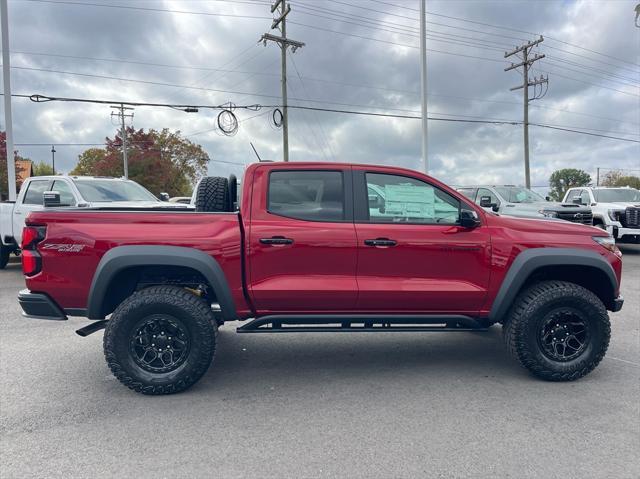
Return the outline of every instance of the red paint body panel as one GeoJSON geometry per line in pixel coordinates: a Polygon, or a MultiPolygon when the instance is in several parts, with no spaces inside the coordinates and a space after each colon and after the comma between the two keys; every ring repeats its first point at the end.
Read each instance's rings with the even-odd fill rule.
{"type": "Polygon", "coordinates": [[[621,259],[596,243],[591,236],[604,236],[603,230],[567,222],[502,217],[486,212],[449,187],[426,175],[401,168],[325,163],[262,163],[249,166],[244,175],[240,214],[227,213],[92,211],[46,211],[30,213],[27,223],[31,225],[46,225],[46,238],[37,246],[42,258],[42,272],[25,279],[30,291],[46,293],[63,308],[86,308],[90,286],[99,261],[109,249],[124,245],[166,245],[196,248],[215,258],[222,267],[240,318],[279,313],[376,312],[414,312],[487,315],[509,268],[518,254],[528,248],[557,247],[581,248],[597,252],[611,264],[620,285],[621,259]],[[411,176],[441,188],[478,213],[482,225],[472,229],[441,225],[379,224],[351,222],[314,222],[283,217],[267,212],[267,187],[269,170],[298,169],[362,170],[411,176]],[[364,238],[389,237],[399,242],[395,247],[364,247],[364,238]],[[292,245],[263,245],[259,240],[277,235],[294,239],[292,245]],[[41,248],[43,244],[83,245],[81,252],[68,252],[41,248]],[[245,289],[252,304],[246,303],[245,289]],[[243,262],[246,282],[243,286],[243,262]]]}
{"type": "Polygon", "coordinates": [[[29,216],[29,224],[47,225],[46,237],[41,244],[72,244],[85,246],[81,252],[69,253],[39,248],[42,259],[42,273],[26,278],[27,286],[32,292],[46,292],[63,308],[86,308],[91,283],[99,261],[108,250],[117,246],[132,245],[169,245],[196,248],[212,256],[218,261],[226,276],[239,314],[248,314],[249,308],[245,301],[242,288],[241,247],[241,234],[238,215],[230,213],[154,212],[135,212],[81,211],[77,210],[70,212],[36,212],[29,216]]]}

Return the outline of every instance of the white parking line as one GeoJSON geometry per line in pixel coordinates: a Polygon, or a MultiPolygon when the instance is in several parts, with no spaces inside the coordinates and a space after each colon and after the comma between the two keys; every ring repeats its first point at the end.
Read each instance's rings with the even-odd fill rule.
{"type": "Polygon", "coordinates": [[[608,359],[612,359],[618,361],[619,361],[630,364],[636,366],[640,367],[640,363],[635,362],[627,360],[609,356],[604,356],[608,359]]]}

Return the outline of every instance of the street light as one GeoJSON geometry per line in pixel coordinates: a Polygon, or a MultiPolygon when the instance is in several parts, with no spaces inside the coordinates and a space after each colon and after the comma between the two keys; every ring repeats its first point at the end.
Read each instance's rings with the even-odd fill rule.
{"type": "Polygon", "coordinates": [[[54,146],[53,144],[51,148],[52,158],[52,165],[53,175],[55,175],[55,155],[56,151],[54,146]]]}

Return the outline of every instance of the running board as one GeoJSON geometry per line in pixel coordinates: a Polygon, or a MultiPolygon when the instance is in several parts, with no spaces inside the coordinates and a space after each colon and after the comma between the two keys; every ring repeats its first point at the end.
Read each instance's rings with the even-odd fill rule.
{"type": "Polygon", "coordinates": [[[237,328],[237,333],[277,333],[300,332],[414,332],[485,331],[489,328],[486,320],[460,315],[396,315],[392,316],[384,315],[268,315],[252,320],[248,323],[237,328]]]}

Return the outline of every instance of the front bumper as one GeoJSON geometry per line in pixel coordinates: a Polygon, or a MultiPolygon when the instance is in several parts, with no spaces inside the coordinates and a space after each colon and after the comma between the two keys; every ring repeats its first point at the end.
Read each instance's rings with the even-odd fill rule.
{"type": "Polygon", "coordinates": [[[619,295],[618,297],[613,300],[611,311],[613,312],[617,312],[621,310],[624,302],[624,299],[622,295],[619,295]]]}
{"type": "Polygon", "coordinates": [[[27,288],[18,293],[18,301],[23,310],[23,316],[36,319],[57,320],[67,320],[67,317],[63,311],[57,306],[53,300],[46,295],[41,293],[32,293],[27,288]]]}
{"type": "Polygon", "coordinates": [[[640,228],[628,228],[620,226],[610,225],[605,228],[615,239],[621,239],[626,236],[627,237],[640,237],[640,228]]]}

